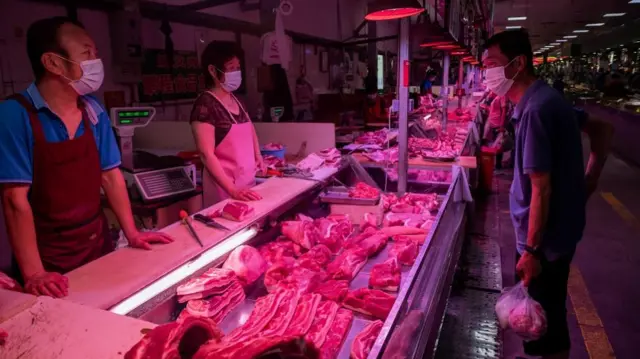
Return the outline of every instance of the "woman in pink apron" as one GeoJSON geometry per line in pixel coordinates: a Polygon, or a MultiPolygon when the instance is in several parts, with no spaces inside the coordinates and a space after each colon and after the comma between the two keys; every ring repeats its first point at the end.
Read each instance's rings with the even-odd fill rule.
{"type": "Polygon", "coordinates": [[[260,196],[249,188],[255,186],[255,174],[258,169],[264,170],[257,137],[254,127],[247,113],[232,92],[238,89],[242,82],[238,48],[233,42],[213,41],[206,48],[202,54],[201,62],[204,72],[208,90],[204,91],[195,102],[191,114],[191,124],[196,144],[205,168],[203,175],[203,190],[204,206],[208,207],[222,200],[229,198],[246,201],[261,200],[260,196]]]}

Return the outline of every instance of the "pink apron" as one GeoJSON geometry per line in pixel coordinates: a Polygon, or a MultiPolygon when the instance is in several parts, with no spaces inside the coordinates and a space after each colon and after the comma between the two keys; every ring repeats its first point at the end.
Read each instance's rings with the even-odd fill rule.
{"type": "MultiPolygon", "coordinates": [[[[217,146],[214,153],[220,162],[223,169],[226,174],[233,182],[238,189],[245,189],[253,187],[255,183],[256,164],[253,137],[253,125],[250,121],[245,123],[238,123],[226,107],[225,108],[233,123],[229,132],[217,146]]],[[[230,196],[217,182],[205,168],[203,175],[203,203],[205,208],[210,206],[230,197],[230,196]]],[[[240,113],[248,116],[246,112],[235,96],[231,95],[238,104],[241,112],[240,113]]],[[[222,102],[213,92],[207,91],[213,96],[222,104],[222,102]]]]}

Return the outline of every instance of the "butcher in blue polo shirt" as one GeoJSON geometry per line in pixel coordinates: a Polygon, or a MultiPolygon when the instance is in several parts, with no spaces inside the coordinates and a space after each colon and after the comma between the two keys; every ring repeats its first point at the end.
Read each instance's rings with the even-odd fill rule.
{"type": "Polygon", "coordinates": [[[0,188],[9,240],[13,251],[16,277],[22,280],[27,291],[34,294],[61,297],[68,293],[68,283],[64,274],[113,250],[113,243],[107,238],[108,226],[100,204],[100,190],[103,189],[132,247],[150,249],[150,243],[169,243],[171,239],[162,233],[139,233],[134,224],[125,182],[119,168],[120,156],[107,113],[95,98],[89,95],[100,87],[104,79],[103,64],[97,55],[96,46],[81,24],[66,17],[55,17],[37,21],[27,30],[27,51],[36,81],[24,91],[0,103],[0,188]]]}
{"type": "Polygon", "coordinates": [[[510,195],[510,210],[516,237],[517,259],[516,273],[528,289],[530,295],[542,305],[547,315],[548,327],[546,334],[538,340],[523,343],[525,352],[529,355],[547,358],[569,358],[570,342],[566,316],[567,284],[571,262],[585,225],[585,207],[587,199],[595,189],[607,156],[612,135],[612,127],[603,122],[588,118],[585,113],[575,110],[565,101],[560,93],[534,76],[532,48],[526,30],[504,31],[489,38],[483,60],[486,71],[486,86],[499,96],[507,96],[516,106],[512,120],[516,130],[514,175],[510,195]],[[591,144],[591,155],[585,171],[582,152],[581,130],[588,134],[591,144]]]}

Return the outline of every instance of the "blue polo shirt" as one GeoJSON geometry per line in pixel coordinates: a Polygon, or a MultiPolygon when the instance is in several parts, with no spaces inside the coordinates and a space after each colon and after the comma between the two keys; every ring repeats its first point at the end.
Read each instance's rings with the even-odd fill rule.
{"type": "MultiPolygon", "coordinates": [[[[27,112],[16,100],[9,100],[0,102],[0,183],[32,183],[33,177],[33,154],[34,138],[27,112]]],[[[102,169],[107,170],[117,167],[121,162],[120,154],[110,122],[108,114],[99,102],[93,96],[84,96],[80,99],[85,102],[87,112],[98,150],[102,169]]],[[[38,117],[41,122],[45,137],[48,142],[61,142],[69,139],[69,135],[65,126],[61,119],[51,111],[36,87],[33,83],[22,94],[30,100],[38,112],[38,117]]],[[[83,122],[81,122],[74,137],[81,136],[85,130],[83,122]]]]}
{"type": "Polygon", "coordinates": [[[562,255],[572,253],[582,236],[585,223],[586,190],[584,178],[584,168],[581,139],[580,122],[584,117],[581,112],[576,112],[563,98],[560,93],[539,79],[529,87],[515,108],[512,120],[516,130],[514,176],[510,193],[510,203],[511,217],[515,228],[518,252],[522,254],[527,241],[531,195],[531,183],[529,175],[536,172],[549,173],[551,181],[551,190],[548,219],[546,226],[543,230],[542,249],[549,260],[554,260],[562,255]]]}

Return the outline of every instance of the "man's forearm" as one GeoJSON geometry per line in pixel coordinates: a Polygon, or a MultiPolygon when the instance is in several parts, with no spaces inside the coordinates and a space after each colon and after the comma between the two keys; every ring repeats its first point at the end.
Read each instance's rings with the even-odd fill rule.
{"type": "Polygon", "coordinates": [[[532,186],[532,190],[530,206],[529,221],[527,239],[527,245],[533,248],[539,247],[542,243],[543,233],[546,226],[548,215],[551,190],[548,175],[532,175],[531,178],[532,186]]]}
{"type": "Polygon", "coordinates": [[[595,118],[590,118],[585,126],[585,131],[589,137],[590,145],[590,154],[587,166],[586,174],[590,176],[599,177],[603,169],[610,151],[614,130],[613,125],[595,118]]]}
{"type": "Polygon", "coordinates": [[[37,245],[36,235],[33,214],[29,203],[26,197],[22,200],[5,192],[2,198],[3,210],[9,241],[11,245],[15,259],[19,266],[24,280],[38,273],[44,272],[44,269],[37,245]]]}
{"type": "Polygon", "coordinates": [[[115,168],[102,173],[102,186],[112,210],[115,214],[124,233],[128,238],[136,233],[137,229],[134,222],[126,184],[119,168],[115,168]]]}

